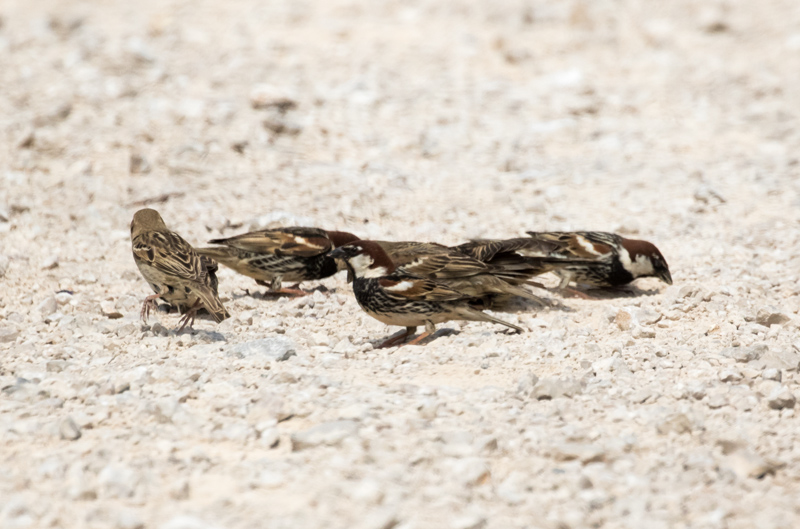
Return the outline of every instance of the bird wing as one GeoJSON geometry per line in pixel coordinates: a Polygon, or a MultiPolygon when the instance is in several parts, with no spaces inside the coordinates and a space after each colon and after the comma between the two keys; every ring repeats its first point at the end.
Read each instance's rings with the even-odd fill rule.
{"type": "Polygon", "coordinates": [[[392,259],[398,269],[414,276],[439,279],[471,276],[488,272],[489,268],[486,264],[464,253],[436,243],[395,242],[382,242],[378,242],[392,259]]]}
{"type": "Polygon", "coordinates": [[[450,288],[443,283],[427,279],[417,278],[409,276],[393,276],[379,279],[379,284],[387,295],[398,300],[409,301],[452,301],[464,299],[468,297],[464,294],[450,288]]]}
{"type": "Polygon", "coordinates": [[[215,239],[208,242],[215,244],[220,244],[256,253],[271,254],[279,256],[306,257],[312,257],[328,253],[333,247],[332,243],[325,231],[317,228],[290,227],[251,232],[224,239],[215,239]]]}
{"type": "Polygon", "coordinates": [[[134,256],[167,275],[190,281],[195,281],[205,284],[208,276],[206,265],[190,244],[178,235],[172,232],[160,232],[145,232],[135,238],[132,245],[134,256]]]}
{"type": "Polygon", "coordinates": [[[550,252],[550,256],[561,256],[568,258],[596,259],[614,252],[614,248],[617,244],[614,234],[599,232],[527,232],[534,240],[542,242],[549,242],[557,244],[558,248],[550,252]]]}

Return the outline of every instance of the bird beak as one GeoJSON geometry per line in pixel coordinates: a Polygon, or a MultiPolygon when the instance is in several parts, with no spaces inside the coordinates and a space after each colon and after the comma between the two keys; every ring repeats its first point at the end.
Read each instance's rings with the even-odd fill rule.
{"type": "Polygon", "coordinates": [[[330,258],[335,259],[342,259],[344,256],[344,251],[340,248],[335,248],[335,249],[331,251],[328,255],[330,258]]]}
{"type": "Polygon", "coordinates": [[[670,273],[668,269],[666,269],[660,274],[659,278],[669,285],[673,285],[673,281],[670,273]]]}

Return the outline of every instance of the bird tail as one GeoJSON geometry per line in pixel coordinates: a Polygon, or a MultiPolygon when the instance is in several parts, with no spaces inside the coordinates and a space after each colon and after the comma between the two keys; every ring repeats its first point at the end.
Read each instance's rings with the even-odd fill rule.
{"type": "Polygon", "coordinates": [[[223,305],[218,296],[211,288],[210,286],[203,285],[195,288],[194,292],[200,300],[202,305],[214,319],[218,323],[230,317],[230,315],[223,305]]]}
{"type": "Polygon", "coordinates": [[[460,307],[460,315],[464,320],[473,321],[483,321],[496,323],[513,329],[519,333],[524,332],[524,329],[520,327],[504,321],[479,310],[469,307],[460,307]]]}
{"type": "Polygon", "coordinates": [[[230,268],[235,269],[234,265],[238,262],[239,258],[235,249],[224,247],[207,247],[203,248],[196,248],[195,250],[198,254],[212,259],[230,268]]]}

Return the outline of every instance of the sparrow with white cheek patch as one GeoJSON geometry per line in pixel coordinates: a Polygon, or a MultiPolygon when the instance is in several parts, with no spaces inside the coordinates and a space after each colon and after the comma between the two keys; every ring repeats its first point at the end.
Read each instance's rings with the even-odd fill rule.
{"type": "Polygon", "coordinates": [[[647,241],[628,239],[614,233],[587,231],[578,232],[527,232],[531,238],[543,244],[556,244],[557,248],[548,252],[549,256],[557,257],[587,259],[584,263],[566,265],[553,270],[561,279],[560,288],[565,288],[572,282],[583,284],[593,287],[620,287],[642,277],[657,277],[671,286],[672,278],[666,260],[656,246],[647,241]]]}
{"type": "Polygon", "coordinates": [[[483,299],[486,308],[490,308],[498,298],[522,297],[536,302],[541,305],[546,305],[544,300],[517,285],[527,283],[526,278],[519,278],[517,269],[507,269],[502,266],[496,266],[475,258],[457,249],[435,243],[419,242],[400,242],[376,241],[389,256],[399,271],[418,277],[437,280],[450,288],[468,296],[483,299]]]}
{"type": "Polygon", "coordinates": [[[405,326],[407,331],[384,342],[378,347],[388,347],[401,342],[414,333],[417,326],[424,325],[427,330],[409,344],[416,344],[435,332],[435,324],[454,320],[485,321],[500,324],[521,332],[521,328],[484,313],[473,306],[479,300],[451,288],[441,281],[422,278],[407,273],[397,268],[387,253],[375,241],[358,241],[335,249],[330,256],[345,261],[354,278],[353,287],[357,302],[367,314],[388,325],[405,326]]]}
{"type": "Polygon", "coordinates": [[[346,232],[328,231],[316,228],[298,227],[288,227],[275,229],[255,231],[228,238],[210,240],[221,247],[198,248],[198,253],[212,258],[239,273],[255,279],[257,284],[271,288],[268,294],[285,294],[301,296],[308,294],[299,289],[299,283],[303,281],[322,279],[331,276],[340,270],[336,262],[328,256],[329,252],[336,247],[359,239],[354,235],[346,232]],[[298,283],[291,288],[281,288],[282,280],[298,283]]]}
{"type": "Polygon", "coordinates": [[[198,310],[205,308],[218,324],[230,316],[219,299],[217,292],[216,263],[207,258],[199,256],[190,244],[177,234],[169,230],[158,212],[151,209],[143,209],[135,213],[131,226],[132,249],[134,260],[141,273],[156,294],[146,298],[141,311],[142,320],[146,321],[150,311],[155,305],[155,300],[160,298],[177,307],[184,313],[179,330],[192,323],[198,310]]]}

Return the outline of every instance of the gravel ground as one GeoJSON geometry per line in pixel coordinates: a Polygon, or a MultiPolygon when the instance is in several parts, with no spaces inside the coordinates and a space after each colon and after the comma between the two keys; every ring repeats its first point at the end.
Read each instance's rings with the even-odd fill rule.
{"type": "Polygon", "coordinates": [[[796,0],[644,1],[347,2],[168,1],[76,2],[5,0],[0,6],[0,490],[0,527],[159,529],[263,528],[743,528],[800,527],[800,454],[795,396],[800,396],[800,231],[800,126],[800,5],[796,0]],[[137,315],[148,289],[130,257],[129,222],[142,204],[157,208],[171,227],[193,243],[262,226],[300,224],[349,230],[364,237],[460,242],[470,237],[516,236],[533,229],[603,229],[655,241],[670,263],[675,286],[642,279],[630,293],[565,300],[566,310],[521,310],[501,316],[530,330],[514,337],[487,323],[452,323],[459,332],[420,346],[373,350],[373,344],[394,331],[360,311],[342,275],[315,285],[313,296],[266,301],[253,281],[222,270],[220,291],[233,317],[219,325],[204,319],[189,333],[175,334],[178,315],[160,313],[144,326],[137,315]]]}

